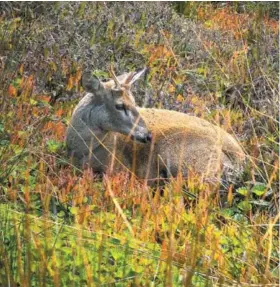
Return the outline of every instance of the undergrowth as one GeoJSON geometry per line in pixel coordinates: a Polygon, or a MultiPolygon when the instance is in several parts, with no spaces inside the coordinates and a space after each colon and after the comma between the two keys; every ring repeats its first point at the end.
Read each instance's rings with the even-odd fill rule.
{"type": "Polygon", "coordinates": [[[278,285],[279,269],[278,231],[279,221],[279,124],[278,111],[279,21],[251,3],[241,12],[235,6],[193,2],[189,2],[179,9],[185,16],[177,14],[170,3],[65,2],[61,3],[2,2],[0,21],[0,212],[0,286],[274,286],[278,285]],[[176,178],[160,187],[152,189],[124,174],[101,178],[90,171],[78,170],[70,164],[66,156],[64,140],[66,128],[74,107],[81,96],[80,78],[83,70],[90,70],[103,79],[108,78],[108,67],[113,62],[118,73],[146,66],[150,69],[147,78],[135,88],[134,94],[139,105],[177,110],[201,117],[219,125],[239,139],[247,158],[243,173],[236,182],[225,187],[197,183],[176,178]]]}

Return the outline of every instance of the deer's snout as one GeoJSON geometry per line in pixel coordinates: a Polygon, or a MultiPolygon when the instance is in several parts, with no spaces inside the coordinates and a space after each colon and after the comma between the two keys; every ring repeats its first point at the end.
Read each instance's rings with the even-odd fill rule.
{"type": "Polygon", "coordinates": [[[152,134],[153,133],[149,132],[137,140],[143,143],[148,143],[152,141],[152,134]]]}
{"type": "Polygon", "coordinates": [[[149,131],[146,137],[146,142],[151,142],[152,140],[152,133],[150,132],[149,131]]]}
{"type": "Polygon", "coordinates": [[[141,134],[142,135],[138,134],[131,135],[131,139],[134,140],[139,141],[137,142],[148,143],[152,141],[152,136],[151,132],[147,132],[149,133],[141,134]]]}

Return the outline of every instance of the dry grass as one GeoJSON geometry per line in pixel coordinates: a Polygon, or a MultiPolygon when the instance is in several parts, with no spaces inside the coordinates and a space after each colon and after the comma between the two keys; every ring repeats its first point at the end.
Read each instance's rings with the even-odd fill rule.
{"type": "MultiPolygon", "coordinates": [[[[111,14],[111,20],[106,18],[108,29],[100,28],[109,40],[99,41],[105,50],[111,42],[123,46],[118,29],[127,29],[126,37],[131,37],[131,52],[122,58],[121,49],[116,52],[119,70],[128,68],[133,58],[149,66],[150,70],[146,85],[137,87],[136,96],[141,101],[141,92],[145,91],[145,104],[187,112],[214,122],[239,138],[247,156],[247,162],[243,173],[237,182],[226,187],[201,184],[193,178],[186,180],[179,177],[160,187],[152,189],[125,174],[101,178],[87,170],[81,171],[72,166],[65,155],[64,140],[66,126],[77,101],[56,98],[47,89],[73,94],[80,90],[79,80],[84,63],[71,61],[66,57],[51,61],[45,50],[46,61],[38,58],[35,74],[29,66],[29,55],[37,55],[30,46],[30,53],[15,68],[5,59],[20,46],[15,45],[17,29],[27,29],[25,20],[1,17],[0,30],[6,49],[0,57],[1,70],[0,127],[0,286],[116,286],[277,286],[279,274],[279,205],[278,184],[279,180],[278,91],[278,27],[276,21],[266,18],[262,21],[254,14],[239,14],[227,9],[209,10],[201,8],[196,21],[172,16],[167,5],[155,10],[157,3],[126,7],[132,10],[144,6],[141,24],[127,21],[128,28],[120,25],[124,12],[118,4],[99,5],[99,16],[111,14]],[[44,88],[43,81],[37,74],[45,68],[54,86],[44,88]],[[163,12],[166,22],[149,23],[163,12]],[[190,32],[193,42],[187,41],[190,32]],[[61,85],[61,91],[54,83],[61,85]]],[[[30,21],[30,42],[33,29],[44,26],[47,31],[50,23],[42,15],[30,21]]],[[[65,5],[65,11],[57,10],[60,25],[67,23],[70,11],[65,5]]],[[[101,21],[89,6],[84,15],[90,19],[101,21]]],[[[76,10],[79,4],[73,4],[77,24],[84,20],[76,10]]],[[[111,61],[101,54],[99,61],[111,61]]],[[[82,43],[89,41],[82,33],[82,43]]],[[[63,26],[57,26],[60,35],[63,26]]],[[[97,69],[105,66],[99,62],[97,69]]],[[[96,39],[101,36],[96,32],[96,39]]]]}

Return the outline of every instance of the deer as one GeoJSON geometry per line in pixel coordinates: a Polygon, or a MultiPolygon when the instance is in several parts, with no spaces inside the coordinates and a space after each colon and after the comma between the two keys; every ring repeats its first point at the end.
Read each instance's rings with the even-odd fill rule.
{"type": "Polygon", "coordinates": [[[245,155],[241,146],[233,136],[218,126],[198,117],[179,112],[164,109],[148,108],[142,108],[137,106],[131,90],[132,85],[145,73],[145,69],[138,72],[131,72],[116,76],[111,68],[112,79],[104,82],[87,72],[82,75],[82,85],[86,93],[75,108],[67,130],[66,139],[66,144],[69,156],[73,159],[73,163],[80,167],[88,166],[96,173],[107,173],[112,174],[124,171],[128,172],[140,179],[153,183],[157,178],[173,178],[179,175],[187,178],[190,172],[197,174],[204,180],[216,181],[222,173],[240,167],[244,161],[245,155]]]}

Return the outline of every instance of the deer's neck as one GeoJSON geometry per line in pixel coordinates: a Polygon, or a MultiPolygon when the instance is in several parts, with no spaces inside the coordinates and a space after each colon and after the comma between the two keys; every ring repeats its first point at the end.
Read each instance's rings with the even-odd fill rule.
{"type": "Polygon", "coordinates": [[[103,130],[101,126],[102,121],[104,116],[104,109],[103,105],[96,102],[96,104],[92,95],[88,94],[81,100],[74,112],[74,117],[75,121],[72,123],[74,128],[80,133],[80,137],[88,146],[89,149],[93,151],[102,146],[102,142],[107,138],[108,132],[103,130]]]}

